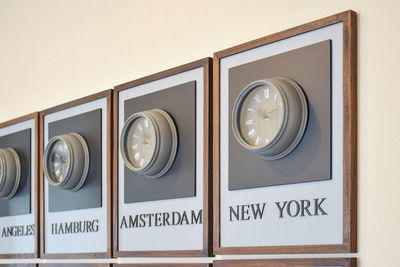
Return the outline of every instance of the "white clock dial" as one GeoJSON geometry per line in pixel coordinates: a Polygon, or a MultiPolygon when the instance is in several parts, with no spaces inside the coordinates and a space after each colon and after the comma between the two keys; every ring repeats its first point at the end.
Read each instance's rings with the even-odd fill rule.
{"type": "Polygon", "coordinates": [[[127,154],[129,159],[133,165],[137,168],[143,168],[147,166],[151,160],[154,154],[156,141],[156,136],[154,127],[150,120],[144,117],[140,117],[135,120],[132,125],[128,133],[127,138],[127,154]]]}
{"type": "Polygon", "coordinates": [[[50,152],[48,160],[49,173],[52,178],[54,182],[59,183],[63,182],[67,175],[69,167],[70,167],[70,156],[71,154],[67,145],[65,141],[61,140],[57,140],[50,152]]]}
{"type": "Polygon", "coordinates": [[[262,147],[270,143],[274,139],[282,125],[284,116],[282,96],[276,88],[269,85],[261,85],[254,88],[246,97],[243,102],[240,114],[240,131],[243,138],[249,145],[256,147],[262,147]]]}

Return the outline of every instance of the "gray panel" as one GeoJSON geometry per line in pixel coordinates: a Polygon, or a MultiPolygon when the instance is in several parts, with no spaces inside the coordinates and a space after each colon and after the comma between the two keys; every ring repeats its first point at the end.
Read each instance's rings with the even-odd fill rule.
{"type": "Polygon", "coordinates": [[[13,198],[8,200],[0,199],[0,216],[9,216],[27,214],[31,213],[31,128],[0,137],[0,148],[5,148],[9,147],[14,148],[17,153],[20,160],[21,168],[21,181],[17,193],[13,198]]]}
{"type": "Polygon", "coordinates": [[[49,211],[52,212],[72,210],[102,207],[102,131],[102,109],[98,109],[86,113],[49,123],[48,128],[48,139],[58,135],[76,132],[82,135],[86,141],[89,148],[90,159],[88,176],[82,188],[76,192],[67,191],[54,186],[49,185],[49,211]]]}
{"type": "Polygon", "coordinates": [[[156,179],[150,179],[136,173],[125,166],[124,171],[125,186],[124,191],[125,197],[124,202],[127,203],[180,198],[195,196],[195,147],[196,141],[195,134],[196,130],[195,126],[196,96],[195,80],[184,84],[168,88],[154,93],[131,99],[125,101],[124,106],[125,110],[124,119],[137,112],[153,109],[162,109],[169,113],[173,119],[176,125],[178,134],[178,147],[176,159],[171,168],[164,176],[156,179]]]}
{"type": "Polygon", "coordinates": [[[240,146],[233,134],[231,120],[229,124],[229,190],[233,190],[278,185],[325,180],[331,179],[331,40],[322,42],[263,59],[229,69],[229,111],[232,115],[233,106],[237,97],[244,87],[255,80],[280,76],[288,77],[296,81],[302,88],[306,95],[309,106],[309,119],[307,128],[302,140],[296,149],[289,155],[279,160],[269,161],[262,159],[240,146]]]}

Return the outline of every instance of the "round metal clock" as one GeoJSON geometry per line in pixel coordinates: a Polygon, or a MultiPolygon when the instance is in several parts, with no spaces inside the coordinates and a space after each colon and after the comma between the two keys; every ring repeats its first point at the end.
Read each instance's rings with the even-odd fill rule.
{"type": "Polygon", "coordinates": [[[121,134],[120,149],[125,165],[130,169],[149,178],[158,178],[165,174],[171,167],[175,159],[178,143],[178,137],[176,127],[174,121],[168,113],[160,109],[153,109],[147,111],[139,112],[132,115],[126,120],[121,134]]]}
{"type": "Polygon", "coordinates": [[[0,198],[5,199],[10,199],[15,196],[19,186],[21,178],[21,167],[19,158],[17,153],[14,149],[10,148],[6,148],[4,149],[0,149],[0,198]]]}
{"type": "Polygon", "coordinates": [[[43,167],[46,178],[51,185],[57,186],[63,189],[73,191],[78,191],[83,185],[87,177],[89,166],[89,151],[88,146],[84,138],[79,133],[70,133],[67,134],[56,136],[50,139],[46,147],[43,158],[43,167]]]}
{"type": "Polygon", "coordinates": [[[308,106],[306,97],[300,86],[294,81],[290,79],[282,77],[266,79],[253,82],[246,86],[239,95],[234,105],[233,110],[232,122],[234,134],[238,142],[245,148],[253,152],[260,157],[269,160],[276,160],[284,157],[294,150],[301,140],[306,129],[308,118],[308,106]]]}

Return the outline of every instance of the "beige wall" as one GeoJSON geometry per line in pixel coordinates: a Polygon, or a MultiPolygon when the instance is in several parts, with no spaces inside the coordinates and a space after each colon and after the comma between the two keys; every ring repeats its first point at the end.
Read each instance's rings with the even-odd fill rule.
{"type": "Polygon", "coordinates": [[[399,58],[400,38],[400,0],[377,1],[321,0],[240,1],[236,0],[212,1],[171,1],[145,1],[121,0],[115,1],[85,0],[78,1],[68,0],[0,0],[0,122],[32,112],[40,110],[102,90],[111,88],[115,85],[204,57],[211,56],[213,52],[307,22],[352,8],[359,13],[359,169],[359,262],[362,267],[389,266],[399,266],[400,214],[397,204],[400,194],[400,167],[399,158],[400,141],[399,128],[400,94],[399,83],[394,79],[400,76],[399,58]]]}

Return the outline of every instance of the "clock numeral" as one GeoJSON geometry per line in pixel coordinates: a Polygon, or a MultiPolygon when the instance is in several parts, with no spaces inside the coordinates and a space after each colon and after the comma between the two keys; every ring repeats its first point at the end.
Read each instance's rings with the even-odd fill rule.
{"type": "Polygon", "coordinates": [[[265,99],[269,99],[269,88],[266,88],[265,87],[264,92],[265,99]]]}
{"type": "Polygon", "coordinates": [[[255,95],[254,99],[255,99],[258,104],[259,102],[260,104],[261,100],[258,95],[255,95]]]}
{"type": "Polygon", "coordinates": [[[250,108],[246,109],[251,112],[255,112],[256,110],[250,108]]]}
{"type": "Polygon", "coordinates": [[[132,147],[133,149],[137,149],[138,148],[138,144],[134,144],[132,147]]]}
{"type": "Polygon", "coordinates": [[[138,160],[140,156],[140,154],[138,151],[134,156],[136,160],[138,160]]]}
{"type": "Polygon", "coordinates": [[[251,137],[253,137],[255,133],[255,129],[254,128],[248,132],[248,136],[251,137]]]}
{"type": "Polygon", "coordinates": [[[254,120],[253,122],[253,119],[251,119],[247,121],[246,122],[247,125],[253,124],[254,120]]]}

